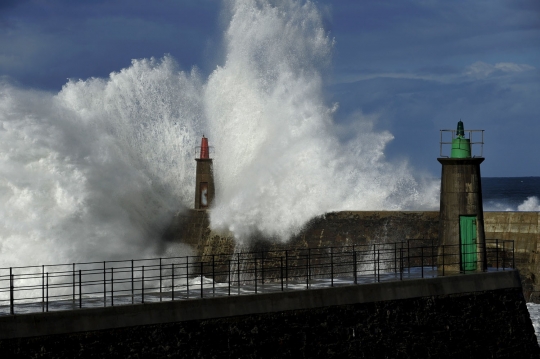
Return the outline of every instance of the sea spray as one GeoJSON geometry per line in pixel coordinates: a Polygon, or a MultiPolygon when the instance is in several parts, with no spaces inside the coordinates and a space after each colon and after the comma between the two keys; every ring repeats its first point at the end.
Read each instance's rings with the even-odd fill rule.
{"type": "Polygon", "coordinates": [[[434,208],[437,204],[437,185],[429,185],[425,194],[411,174],[405,162],[399,165],[384,162],[384,147],[394,138],[388,131],[374,132],[371,120],[359,115],[355,120],[358,125],[349,128],[356,131],[345,144],[339,140],[332,116],[337,107],[325,104],[323,89],[323,73],[328,70],[333,41],[324,31],[321,16],[314,3],[282,0],[274,7],[268,1],[238,0],[232,2],[232,18],[225,35],[226,56],[225,63],[211,74],[205,89],[205,108],[210,130],[210,136],[216,148],[216,202],[211,214],[212,226],[230,229],[240,241],[245,240],[254,232],[283,241],[299,231],[310,218],[328,211],[343,210],[434,208]]]}
{"type": "MultiPolygon", "coordinates": [[[[58,95],[12,88],[2,84],[0,102],[0,153],[0,200],[0,261],[3,266],[43,263],[101,260],[148,256],[166,252],[159,239],[174,213],[188,205],[188,197],[192,198],[191,187],[183,184],[193,183],[192,148],[204,122],[200,120],[200,84],[196,74],[178,71],[173,60],[167,56],[162,61],[150,60],[134,61],[130,68],[112,74],[108,80],[94,79],[67,83],[58,95]]],[[[178,249],[176,255],[187,252],[178,249]]]]}
{"type": "Polygon", "coordinates": [[[347,137],[340,136],[344,129],[334,123],[333,116],[340,106],[327,103],[323,91],[326,76],[331,60],[333,41],[324,29],[320,14],[314,3],[288,0],[274,1],[237,0],[230,2],[231,21],[225,33],[225,60],[206,79],[195,70],[183,72],[172,58],[134,60],[130,66],[103,79],[69,81],[58,94],[20,89],[8,84],[0,84],[0,261],[2,266],[118,259],[163,255],[186,255],[185,249],[167,247],[160,238],[176,211],[192,207],[195,175],[194,148],[204,132],[215,149],[214,166],[217,187],[215,205],[211,212],[211,227],[231,229],[239,242],[246,242],[253,233],[285,241],[300,230],[310,218],[334,210],[421,209],[437,207],[437,181],[418,182],[405,162],[394,164],[385,161],[384,148],[393,137],[388,131],[373,131],[373,119],[358,114],[353,125],[347,125],[347,137]]]}
{"type": "Polygon", "coordinates": [[[524,202],[517,207],[518,211],[540,211],[540,202],[537,196],[532,196],[527,198],[524,202]]]}

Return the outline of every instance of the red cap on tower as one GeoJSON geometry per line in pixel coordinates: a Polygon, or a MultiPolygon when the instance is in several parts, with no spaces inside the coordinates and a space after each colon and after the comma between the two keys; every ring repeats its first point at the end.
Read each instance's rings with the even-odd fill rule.
{"type": "Polygon", "coordinates": [[[209,159],[209,152],[208,139],[203,135],[201,142],[200,154],[200,158],[203,159],[209,159]]]}

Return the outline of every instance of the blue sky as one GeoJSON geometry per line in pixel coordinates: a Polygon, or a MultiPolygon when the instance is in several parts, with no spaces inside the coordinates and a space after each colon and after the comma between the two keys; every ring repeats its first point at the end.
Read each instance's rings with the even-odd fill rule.
{"type": "MultiPolygon", "coordinates": [[[[335,39],[333,62],[326,79],[327,103],[339,102],[336,122],[347,125],[358,111],[377,119],[375,129],[388,130],[396,137],[385,151],[390,161],[408,160],[416,169],[439,176],[439,128],[453,128],[461,117],[467,128],[486,129],[484,152],[486,160],[482,166],[483,176],[540,176],[540,121],[540,2],[536,0],[478,0],[472,1],[392,0],[388,1],[320,0],[328,33],[335,39]]],[[[136,0],[1,0],[0,5],[0,78],[20,87],[59,91],[68,78],[104,77],[130,65],[132,59],[172,55],[184,70],[196,65],[203,74],[208,74],[222,61],[221,34],[228,20],[218,0],[161,0],[152,2],[136,0]]]]}

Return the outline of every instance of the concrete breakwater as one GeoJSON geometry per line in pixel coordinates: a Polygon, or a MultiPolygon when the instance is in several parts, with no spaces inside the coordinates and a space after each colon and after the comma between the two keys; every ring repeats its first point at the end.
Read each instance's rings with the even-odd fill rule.
{"type": "MultiPolygon", "coordinates": [[[[284,248],[297,247],[305,248],[388,243],[410,240],[418,244],[429,245],[433,244],[438,245],[439,225],[439,211],[348,211],[328,213],[315,218],[309,222],[301,232],[291,238],[286,244],[270,239],[254,236],[245,251],[273,250],[283,250],[284,248]]],[[[524,297],[529,301],[540,303],[540,258],[538,253],[540,244],[540,212],[484,212],[485,239],[514,240],[515,264],[521,275],[524,297]]],[[[232,254],[235,250],[235,243],[231,233],[211,231],[209,224],[208,212],[192,210],[178,215],[166,235],[166,240],[179,241],[191,245],[199,255],[204,256],[220,253],[232,254]]],[[[509,256],[508,249],[500,247],[501,256],[509,256]]],[[[492,241],[487,246],[494,246],[492,241]]]]}
{"type": "Polygon", "coordinates": [[[0,353],[10,357],[82,358],[90,357],[111,358],[125,357],[232,358],[291,358],[308,357],[345,358],[414,358],[423,357],[454,358],[458,357],[537,358],[540,352],[522,293],[518,271],[506,271],[424,279],[263,294],[191,300],[0,317],[0,353]]]}

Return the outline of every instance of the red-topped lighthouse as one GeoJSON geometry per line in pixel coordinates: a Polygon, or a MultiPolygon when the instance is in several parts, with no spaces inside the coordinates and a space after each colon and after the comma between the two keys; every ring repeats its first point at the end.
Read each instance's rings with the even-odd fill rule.
{"type": "Polygon", "coordinates": [[[195,159],[197,163],[196,168],[196,180],[195,203],[195,210],[205,210],[210,206],[214,198],[215,193],[213,173],[213,165],[212,160],[210,157],[210,148],[208,144],[208,139],[203,135],[201,142],[199,153],[199,157],[195,159]]]}
{"type": "Polygon", "coordinates": [[[203,135],[201,142],[200,151],[200,159],[209,159],[209,152],[208,139],[203,135]]]}

